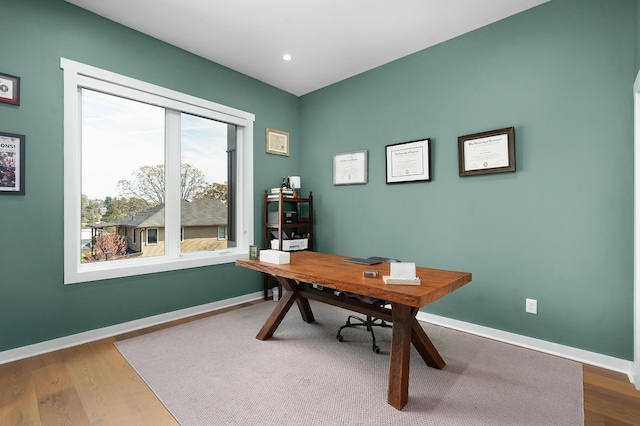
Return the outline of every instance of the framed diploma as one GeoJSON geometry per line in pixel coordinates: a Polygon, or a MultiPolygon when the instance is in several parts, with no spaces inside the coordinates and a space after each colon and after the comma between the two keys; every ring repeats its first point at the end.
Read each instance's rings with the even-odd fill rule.
{"type": "Polygon", "coordinates": [[[286,156],[289,156],[289,133],[283,131],[267,128],[266,131],[266,152],[268,153],[286,156]]]}
{"type": "Polygon", "coordinates": [[[339,185],[362,184],[367,184],[367,150],[359,151],[337,154],[334,155],[333,162],[333,185],[339,185]]]}
{"type": "Polygon", "coordinates": [[[20,77],[2,73],[0,73],[0,102],[6,103],[14,105],[20,105],[20,77]]]}
{"type": "Polygon", "coordinates": [[[515,132],[514,127],[506,128],[463,136],[458,137],[459,169],[459,175],[463,176],[507,172],[516,172],[515,159],[515,132]]]}
{"type": "Polygon", "coordinates": [[[386,184],[394,183],[424,181],[431,181],[430,152],[430,138],[385,146],[386,154],[386,184]]]}
{"type": "Polygon", "coordinates": [[[0,195],[25,195],[25,136],[11,133],[0,132],[0,195]]]}

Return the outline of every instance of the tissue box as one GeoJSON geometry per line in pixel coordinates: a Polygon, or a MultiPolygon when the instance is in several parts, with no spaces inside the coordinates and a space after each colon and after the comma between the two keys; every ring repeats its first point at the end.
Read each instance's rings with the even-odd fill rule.
{"type": "Polygon", "coordinates": [[[274,250],[260,250],[260,261],[269,263],[278,264],[290,264],[290,253],[282,251],[274,250]]]}

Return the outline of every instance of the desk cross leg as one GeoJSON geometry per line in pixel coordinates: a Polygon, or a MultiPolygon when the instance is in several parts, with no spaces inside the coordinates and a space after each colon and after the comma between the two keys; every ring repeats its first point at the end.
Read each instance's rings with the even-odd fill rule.
{"type": "Polygon", "coordinates": [[[300,285],[294,280],[278,276],[277,278],[280,283],[286,290],[278,303],[263,325],[256,338],[260,340],[266,340],[272,337],[272,336],[284,318],[295,301],[300,311],[302,317],[305,322],[310,323],[315,321],[311,308],[307,299],[300,297],[298,290],[300,285]]]}
{"type": "Polygon", "coordinates": [[[428,366],[439,369],[443,369],[446,364],[415,317],[419,309],[397,303],[392,303],[392,312],[393,324],[388,385],[388,404],[401,411],[408,401],[409,373],[411,342],[428,366]]]}

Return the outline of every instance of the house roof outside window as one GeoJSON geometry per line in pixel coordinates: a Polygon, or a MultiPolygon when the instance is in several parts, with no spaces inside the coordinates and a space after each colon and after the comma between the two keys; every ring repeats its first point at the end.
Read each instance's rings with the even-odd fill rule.
{"type": "MultiPolygon", "coordinates": [[[[181,200],[181,226],[225,226],[228,224],[227,207],[223,201],[219,200],[200,199],[188,200],[181,200]]],[[[164,203],[151,208],[112,222],[95,224],[88,225],[95,228],[103,228],[113,226],[121,226],[137,228],[160,228],[164,227],[165,216],[164,209],[164,203]]]]}

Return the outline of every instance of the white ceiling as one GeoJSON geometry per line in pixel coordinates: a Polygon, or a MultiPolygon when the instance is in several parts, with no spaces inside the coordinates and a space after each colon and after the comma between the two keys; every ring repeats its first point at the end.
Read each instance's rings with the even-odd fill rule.
{"type": "Polygon", "coordinates": [[[73,4],[266,83],[299,96],[329,85],[544,3],[550,0],[267,0],[65,0],[73,4]],[[287,62],[282,59],[283,54],[291,54],[292,60],[287,62]]]}

